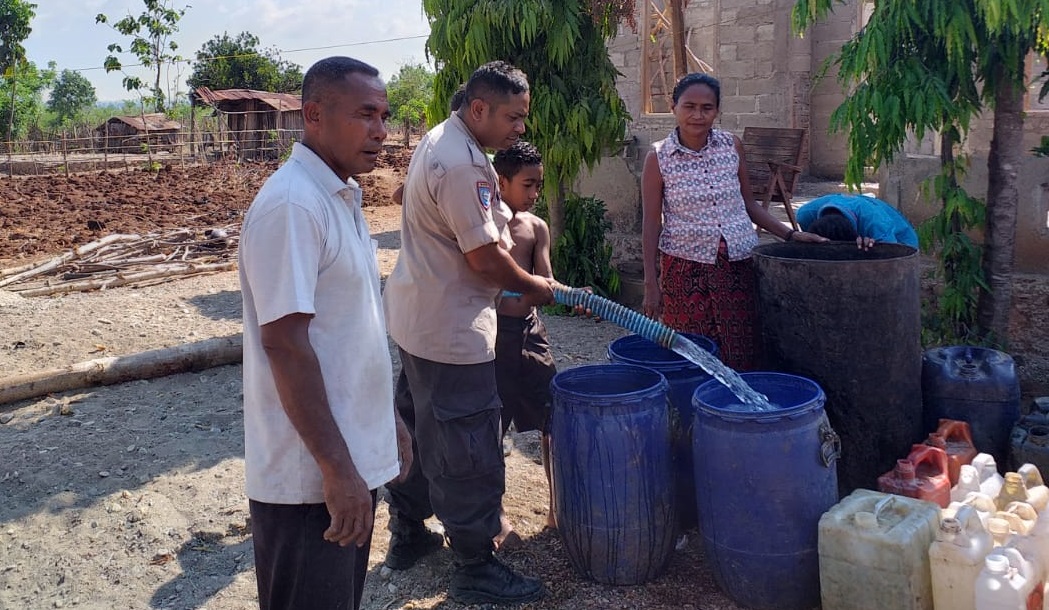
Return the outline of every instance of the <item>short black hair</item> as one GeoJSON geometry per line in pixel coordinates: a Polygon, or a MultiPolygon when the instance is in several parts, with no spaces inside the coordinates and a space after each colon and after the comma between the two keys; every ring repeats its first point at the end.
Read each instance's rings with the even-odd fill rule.
{"type": "Polygon", "coordinates": [[[839,212],[835,210],[825,210],[809,227],[807,231],[821,236],[834,241],[855,241],[859,236],[857,231],[851,221],[839,212]]]}
{"type": "Polygon", "coordinates": [[[696,85],[705,85],[711,88],[715,95],[716,107],[720,108],[721,89],[719,81],[714,77],[706,73],[690,73],[679,79],[674,88],[672,94],[672,100],[675,105],[683,93],[690,87],[696,85]]]}
{"type": "Polygon", "coordinates": [[[459,86],[451,98],[450,103],[450,112],[454,113],[459,110],[465,100],[466,94],[466,87],[465,83],[459,86]]]}
{"type": "Polygon", "coordinates": [[[345,78],[351,74],[357,73],[376,78],[380,74],[377,69],[369,64],[353,58],[342,56],[333,56],[318,61],[309,68],[304,77],[302,88],[302,103],[310,101],[319,102],[325,96],[329,87],[345,78]]]}
{"type": "Polygon", "coordinates": [[[493,165],[500,177],[510,180],[524,167],[542,165],[542,156],[535,146],[525,140],[519,140],[507,149],[496,152],[493,161],[493,165]]]}
{"type": "Polygon", "coordinates": [[[480,99],[493,103],[493,97],[504,98],[508,96],[529,92],[529,86],[526,75],[519,69],[507,62],[501,61],[493,61],[485,64],[476,69],[465,84],[465,98],[462,103],[469,103],[476,99],[480,99]]]}

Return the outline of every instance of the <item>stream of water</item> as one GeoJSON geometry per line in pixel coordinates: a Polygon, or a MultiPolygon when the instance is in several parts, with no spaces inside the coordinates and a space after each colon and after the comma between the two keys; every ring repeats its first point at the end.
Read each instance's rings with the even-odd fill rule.
{"type": "Polygon", "coordinates": [[[712,354],[680,334],[675,334],[670,346],[673,351],[697,365],[730,390],[741,401],[742,405],[727,405],[728,409],[738,411],[767,411],[775,408],[765,395],[755,390],[735,371],[722,362],[712,354]]]}
{"type": "MultiPolygon", "coordinates": [[[[741,404],[718,406],[727,410],[740,411],[768,411],[776,408],[765,395],[758,392],[745,382],[739,374],[710,353],[658,321],[650,319],[620,304],[586,291],[565,286],[559,286],[554,288],[554,295],[557,302],[570,307],[582,307],[599,316],[656,343],[667,347],[697,365],[730,390],[740,400],[741,404]]],[[[521,293],[504,291],[502,296],[511,297],[521,296],[521,293]]]]}

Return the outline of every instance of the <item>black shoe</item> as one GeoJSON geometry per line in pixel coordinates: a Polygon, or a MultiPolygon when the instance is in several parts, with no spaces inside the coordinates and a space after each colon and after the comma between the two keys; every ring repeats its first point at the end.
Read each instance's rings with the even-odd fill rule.
{"type": "Polygon", "coordinates": [[[489,557],[481,563],[458,566],[452,576],[449,593],[453,600],[463,604],[491,603],[498,604],[513,604],[534,601],[542,597],[544,590],[540,579],[520,575],[493,556],[489,557]]]}
{"type": "Polygon", "coordinates": [[[422,558],[443,547],[444,538],[441,534],[434,532],[419,524],[418,526],[407,528],[392,533],[384,564],[392,570],[405,570],[410,568],[422,558]]]}

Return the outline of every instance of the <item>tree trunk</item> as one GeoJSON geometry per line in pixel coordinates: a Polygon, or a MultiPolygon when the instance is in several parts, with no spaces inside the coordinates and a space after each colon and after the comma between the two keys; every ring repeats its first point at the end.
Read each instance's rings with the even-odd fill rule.
{"type": "Polygon", "coordinates": [[[13,177],[13,162],[12,157],[14,141],[14,136],[13,132],[15,115],[16,93],[16,80],[13,75],[15,68],[12,66],[12,76],[9,81],[11,89],[11,98],[7,136],[8,160],[8,167],[9,177],[13,177]]]}
{"type": "Polygon", "coordinates": [[[549,225],[551,236],[551,248],[555,248],[560,237],[564,232],[565,220],[564,202],[566,198],[566,187],[562,184],[558,184],[555,197],[548,202],[549,217],[550,221],[549,225]]]}
{"type": "Polygon", "coordinates": [[[993,134],[988,160],[987,221],[985,231],[983,270],[990,289],[981,291],[978,304],[978,321],[982,336],[1002,346],[1007,342],[1009,316],[1011,305],[1011,278],[1014,260],[1017,213],[1019,198],[1018,175],[1023,156],[1024,86],[1008,77],[1001,79],[995,98],[993,134]]]}

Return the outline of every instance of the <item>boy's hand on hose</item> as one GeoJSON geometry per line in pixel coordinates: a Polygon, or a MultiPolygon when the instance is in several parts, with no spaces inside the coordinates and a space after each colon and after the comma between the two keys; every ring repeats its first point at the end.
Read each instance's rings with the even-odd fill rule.
{"type": "MultiPolygon", "coordinates": [[[[587,286],[576,288],[565,285],[552,278],[550,280],[552,286],[555,290],[559,289],[565,291],[580,290],[589,294],[593,294],[593,291],[591,287],[587,286]]],[[[593,316],[593,312],[588,308],[583,305],[575,305],[572,312],[576,315],[584,315],[592,318],[596,321],[600,321],[600,317],[593,316]]]]}

